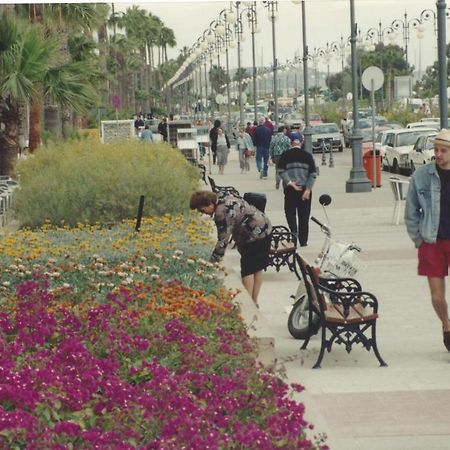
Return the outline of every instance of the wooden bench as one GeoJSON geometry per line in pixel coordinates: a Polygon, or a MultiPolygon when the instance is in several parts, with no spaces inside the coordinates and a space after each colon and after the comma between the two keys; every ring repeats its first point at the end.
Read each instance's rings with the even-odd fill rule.
{"type": "MultiPolygon", "coordinates": [[[[347,352],[350,353],[354,344],[362,344],[369,352],[372,348],[381,366],[387,366],[379,352],[376,339],[376,321],[378,317],[378,301],[373,294],[363,291],[359,282],[351,278],[322,278],[318,276],[317,270],[305,262],[298,254],[297,262],[305,282],[310,303],[309,324],[311,324],[313,312],[320,316],[321,334],[321,346],[318,358],[313,368],[319,368],[326,350],[331,353],[332,344],[344,345],[347,352]]],[[[303,343],[302,349],[307,348],[311,335],[303,343]]]]}
{"type": "Polygon", "coordinates": [[[300,275],[298,271],[296,262],[297,240],[296,236],[290,232],[290,231],[286,226],[278,225],[273,227],[271,237],[271,243],[269,255],[269,265],[275,268],[278,273],[283,265],[288,267],[290,271],[295,273],[298,279],[300,279],[300,275]]]}

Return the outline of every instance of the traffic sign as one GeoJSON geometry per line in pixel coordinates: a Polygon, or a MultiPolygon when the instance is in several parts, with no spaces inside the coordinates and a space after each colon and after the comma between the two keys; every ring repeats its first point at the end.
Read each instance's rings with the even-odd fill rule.
{"type": "Polygon", "coordinates": [[[120,108],[121,100],[120,102],[120,97],[116,94],[115,93],[112,97],[112,106],[116,109],[120,108]]]}
{"type": "Polygon", "coordinates": [[[384,75],[381,69],[375,66],[370,66],[363,71],[362,78],[362,83],[365,88],[369,91],[373,89],[375,91],[379,89],[383,86],[384,80],[384,75]],[[371,83],[373,79],[373,84],[371,83]]]}

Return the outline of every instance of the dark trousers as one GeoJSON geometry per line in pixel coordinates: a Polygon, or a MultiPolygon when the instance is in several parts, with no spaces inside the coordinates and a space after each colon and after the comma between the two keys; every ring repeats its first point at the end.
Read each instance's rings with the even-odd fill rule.
{"type": "Polygon", "coordinates": [[[298,192],[288,186],[284,192],[285,196],[284,205],[285,215],[290,231],[294,234],[298,236],[300,246],[304,246],[307,245],[309,232],[309,220],[311,208],[311,201],[312,193],[309,200],[301,200],[302,192],[298,192]]]}

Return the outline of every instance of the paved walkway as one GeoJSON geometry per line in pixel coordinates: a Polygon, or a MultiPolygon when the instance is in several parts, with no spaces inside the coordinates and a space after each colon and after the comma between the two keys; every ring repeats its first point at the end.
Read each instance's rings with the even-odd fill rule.
{"type": "MultiPolygon", "coordinates": [[[[349,355],[339,345],[325,355],[321,369],[315,370],[311,368],[317,358],[320,342],[317,336],[312,339],[306,351],[299,350],[302,342],[293,339],[287,331],[287,320],[291,302],[290,295],[296,291],[296,277],[285,269],[278,273],[271,269],[266,272],[258,311],[245,293],[239,295],[245,319],[251,324],[250,333],[260,338],[262,358],[285,367],[288,380],[305,386],[305,391],[297,398],[306,404],[306,416],[315,426],[317,432],[326,432],[331,450],[433,450],[450,449],[450,354],[444,349],[439,323],[432,310],[425,278],[416,276],[416,252],[406,233],[403,223],[397,226],[392,221],[394,199],[388,180],[389,174],[382,173],[382,187],[368,193],[345,193],[345,186],[351,167],[351,151],[344,149],[344,153],[334,154],[335,167],[321,166],[321,155],[314,155],[321,170],[313,194],[312,214],[323,221],[325,216],[317,200],[320,194],[329,192],[333,200],[327,211],[335,238],[345,241],[354,241],[362,247],[365,269],[357,275],[365,289],[374,293],[379,301],[378,340],[380,353],[390,367],[380,368],[373,354],[357,346],[349,355]]],[[[269,168],[269,180],[260,180],[253,161],[250,173],[240,174],[236,153],[233,149],[224,175],[217,175],[217,166],[213,166],[211,175],[219,185],[232,185],[242,192],[264,192],[268,199],[266,211],[274,225],[285,224],[282,191],[275,189],[273,166],[269,168]]],[[[311,222],[309,245],[301,254],[312,262],[322,246],[323,235],[315,224],[311,222]]],[[[229,285],[242,287],[239,281],[239,256],[236,250],[228,249],[224,262],[232,274],[226,279],[229,285]]]]}

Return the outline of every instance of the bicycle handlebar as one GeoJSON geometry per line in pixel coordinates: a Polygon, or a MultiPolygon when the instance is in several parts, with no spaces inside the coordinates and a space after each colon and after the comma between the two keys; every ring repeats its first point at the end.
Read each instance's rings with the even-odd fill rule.
{"type": "Polygon", "coordinates": [[[330,227],[322,223],[317,219],[313,216],[311,216],[310,219],[318,225],[320,226],[322,232],[323,232],[330,237],[331,236],[331,232],[330,227]]]}
{"type": "Polygon", "coordinates": [[[321,227],[324,227],[324,224],[323,224],[317,219],[313,216],[312,215],[310,219],[314,222],[321,227]]]}

